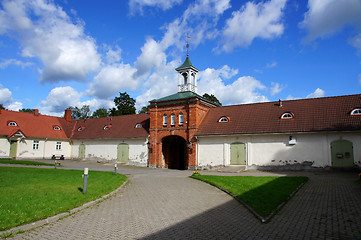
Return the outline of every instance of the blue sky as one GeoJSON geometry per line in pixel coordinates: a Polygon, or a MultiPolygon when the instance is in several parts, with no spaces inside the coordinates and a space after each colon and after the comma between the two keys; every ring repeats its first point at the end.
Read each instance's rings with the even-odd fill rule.
{"type": "Polygon", "coordinates": [[[90,105],[92,111],[101,107],[112,108],[114,97],[125,91],[135,98],[138,110],[150,100],[172,94],[177,91],[177,74],[174,69],[182,64],[186,56],[186,37],[189,33],[190,58],[194,66],[200,70],[198,77],[198,94],[212,93],[225,105],[278,100],[358,94],[361,88],[361,0],[267,0],[263,1],[203,0],[194,1],[176,0],[109,0],[105,1],[87,0],[1,0],[0,5],[0,103],[12,110],[23,108],[38,108],[42,114],[61,115],[68,106],[90,105]]]}

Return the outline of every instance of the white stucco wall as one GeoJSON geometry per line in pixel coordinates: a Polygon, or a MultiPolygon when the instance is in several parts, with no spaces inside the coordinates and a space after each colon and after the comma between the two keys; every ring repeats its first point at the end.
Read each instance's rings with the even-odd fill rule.
{"type": "Polygon", "coordinates": [[[5,137],[1,137],[0,140],[0,157],[2,158],[7,157],[5,158],[9,157],[10,148],[10,144],[7,138],[5,137]]]}
{"type": "Polygon", "coordinates": [[[129,145],[129,164],[139,166],[147,166],[148,160],[148,153],[147,140],[146,138],[142,139],[138,138],[139,139],[129,139],[107,140],[102,139],[96,140],[73,140],[72,151],[71,158],[78,158],[79,154],[79,145],[84,144],[85,146],[85,159],[90,160],[98,160],[105,161],[116,162],[117,158],[117,149],[119,144],[124,143],[129,145]]]}
{"type": "Polygon", "coordinates": [[[17,158],[19,159],[24,158],[22,159],[31,158],[41,158],[50,159],[53,154],[58,156],[59,155],[64,155],[65,158],[70,158],[71,150],[71,146],[69,142],[69,141],[62,139],[53,140],[45,139],[23,139],[22,141],[18,141],[17,152],[17,158]],[[39,141],[39,145],[38,149],[33,149],[33,144],[34,140],[38,140],[39,141]],[[56,149],[56,144],[57,142],[61,142],[61,149],[56,149]]]}
{"type": "Polygon", "coordinates": [[[353,142],[354,160],[355,164],[361,166],[361,134],[358,132],[346,132],[344,133],[309,133],[287,134],[250,135],[228,136],[220,136],[198,137],[198,152],[197,156],[198,162],[198,166],[226,166],[230,164],[230,144],[236,142],[245,143],[246,149],[246,158],[248,166],[273,166],[293,164],[299,164],[303,165],[312,164],[313,167],[324,167],[331,166],[331,151],[330,147],[332,142],[341,138],[353,142]],[[289,145],[289,137],[292,136],[296,138],[296,145],[289,145]]]}

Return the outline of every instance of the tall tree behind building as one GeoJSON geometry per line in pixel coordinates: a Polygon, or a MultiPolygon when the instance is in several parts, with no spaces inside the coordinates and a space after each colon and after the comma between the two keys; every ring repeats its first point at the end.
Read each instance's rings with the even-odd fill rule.
{"type": "Polygon", "coordinates": [[[109,111],[111,116],[127,115],[134,114],[136,113],[136,109],[135,106],[136,100],[130,97],[126,92],[122,93],[120,91],[120,96],[114,98],[114,102],[116,107],[111,108],[109,111]]]}
{"type": "Polygon", "coordinates": [[[220,105],[221,107],[222,105],[222,103],[212,94],[210,95],[206,93],[203,95],[204,98],[209,100],[215,103],[220,105]]]}

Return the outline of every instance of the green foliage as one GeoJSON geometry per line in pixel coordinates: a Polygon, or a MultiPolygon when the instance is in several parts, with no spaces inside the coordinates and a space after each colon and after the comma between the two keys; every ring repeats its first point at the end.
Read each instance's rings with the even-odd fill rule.
{"type": "Polygon", "coordinates": [[[99,198],[104,195],[118,188],[126,179],[125,175],[118,174],[116,175],[112,172],[105,172],[89,171],[87,194],[82,194],[83,181],[82,177],[83,171],[77,170],[25,168],[0,167],[0,231],[49,217],[64,212],[68,211],[85,203],[99,198]]]}
{"type": "Polygon", "coordinates": [[[149,109],[149,107],[147,106],[143,106],[141,110],[138,111],[138,114],[147,113],[148,113],[149,109]]]}
{"type": "Polygon", "coordinates": [[[3,109],[1,110],[6,110],[4,106],[2,105],[4,104],[0,104],[0,110],[3,109]]]}
{"type": "Polygon", "coordinates": [[[203,95],[204,98],[215,103],[220,105],[221,107],[222,105],[222,103],[212,94],[210,95],[206,93],[203,95]]]}
{"type": "Polygon", "coordinates": [[[90,113],[90,109],[89,105],[84,105],[80,108],[71,106],[66,109],[68,109],[72,110],[72,118],[75,119],[84,119],[89,118],[90,113]]]}
{"type": "Polygon", "coordinates": [[[286,202],[291,193],[295,191],[300,185],[309,179],[306,177],[264,177],[242,176],[222,176],[200,175],[192,175],[191,178],[199,179],[217,186],[231,193],[243,201],[261,216],[266,217],[272,213],[281,203],[286,202]]]}
{"type": "Polygon", "coordinates": [[[123,93],[119,92],[120,96],[114,98],[114,102],[116,107],[110,109],[110,116],[114,116],[127,115],[134,114],[136,113],[136,109],[135,106],[136,100],[130,97],[126,92],[123,93]]]}
{"type": "Polygon", "coordinates": [[[92,118],[99,118],[108,117],[108,110],[105,108],[100,108],[95,111],[93,113],[91,117],[92,118]]]}
{"type": "Polygon", "coordinates": [[[0,159],[0,163],[3,164],[18,164],[25,165],[42,166],[54,166],[54,164],[45,163],[41,162],[31,161],[15,160],[7,159],[0,159]]]}
{"type": "Polygon", "coordinates": [[[26,108],[28,109],[23,108],[18,110],[20,111],[18,112],[23,112],[34,113],[34,109],[30,109],[26,108]]]}

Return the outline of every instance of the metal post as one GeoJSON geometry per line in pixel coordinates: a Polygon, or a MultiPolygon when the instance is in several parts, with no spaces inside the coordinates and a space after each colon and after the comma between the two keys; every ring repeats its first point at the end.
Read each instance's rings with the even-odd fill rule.
{"type": "Polygon", "coordinates": [[[56,170],[57,168],[57,160],[55,160],[55,164],[54,165],[56,170]]]}
{"type": "Polygon", "coordinates": [[[117,175],[117,165],[116,163],[114,169],[115,175],[117,175]]]}
{"type": "Polygon", "coordinates": [[[87,184],[88,172],[88,168],[86,168],[85,167],[84,172],[83,179],[84,177],[83,186],[83,194],[86,194],[87,192],[87,184]]]}

